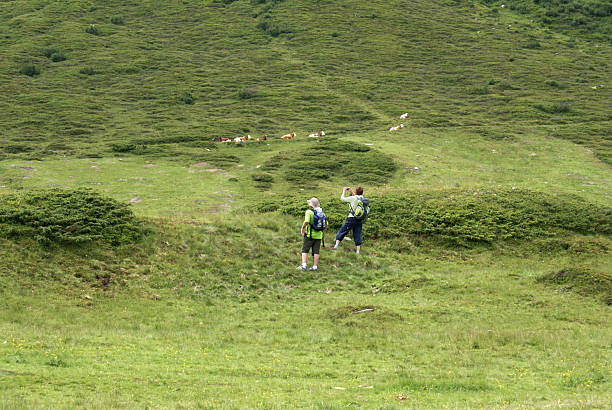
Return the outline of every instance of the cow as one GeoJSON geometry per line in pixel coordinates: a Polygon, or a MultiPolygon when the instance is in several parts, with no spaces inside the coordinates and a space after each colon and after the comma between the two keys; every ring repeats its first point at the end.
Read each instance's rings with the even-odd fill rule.
{"type": "Polygon", "coordinates": [[[225,137],[218,137],[218,140],[221,142],[226,142],[230,141],[230,139],[225,137]]]}
{"type": "Polygon", "coordinates": [[[321,131],[316,133],[312,133],[308,136],[311,138],[316,138],[320,137],[325,136],[325,132],[323,131],[321,131]]]}
{"type": "Polygon", "coordinates": [[[404,128],[404,124],[403,123],[401,124],[390,128],[389,131],[394,131],[404,128]]]}
{"type": "Polygon", "coordinates": [[[236,143],[243,142],[245,142],[252,139],[253,138],[249,135],[245,135],[247,136],[236,137],[232,140],[236,143]]]}
{"type": "Polygon", "coordinates": [[[401,119],[405,119],[409,117],[409,114],[407,113],[405,113],[401,115],[400,118],[401,119]]]}
{"type": "Polygon", "coordinates": [[[262,137],[258,137],[257,140],[258,141],[263,141],[267,140],[267,135],[263,135],[262,137]]]}
{"type": "Polygon", "coordinates": [[[297,135],[293,132],[290,133],[282,136],[281,135],[281,139],[292,139],[297,135]]]}

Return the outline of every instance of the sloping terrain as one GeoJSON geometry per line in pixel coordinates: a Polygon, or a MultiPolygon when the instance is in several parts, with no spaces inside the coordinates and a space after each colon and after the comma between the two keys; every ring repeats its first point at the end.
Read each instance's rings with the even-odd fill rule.
{"type": "MultiPolygon", "coordinates": [[[[454,127],[502,125],[511,131],[519,125],[546,127],[551,135],[578,141],[595,148],[605,159],[609,158],[610,110],[610,43],[551,29],[512,7],[463,1],[372,1],[262,1],[186,2],[141,1],[69,2],[45,1],[4,1],[0,6],[0,83],[4,156],[30,150],[28,140],[36,145],[34,157],[56,152],[89,155],[109,151],[108,142],[145,141],[173,138],[177,141],[207,140],[215,136],[237,136],[249,133],[279,135],[294,130],[302,134],[323,129],[338,133],[361,130],[382,131],[399,123],[398,114],[410,111],[409,127],[454,127]]],[[[609,16],[591,16],[604,26],[609,27],[609,16]]]]}
{"type": "Polygon", "coordinates": [[[0,408],[386,408],[612,408],[611,302],[612,242],[612,146],[610,6],[602,0],[516,1],[425,0],[248,0],[110,1],[0,0],[0,392],[0,408]],[[327,250],[348,209],[339,199],[342,186],[362,184],[372,204],[359,256],[349,235],[335,252],[327,250]],[[301,228],[307,198],[318,196],[330,222],[317,271],[299,271],[301,228]],[[254,139],[237,143],[214,140],[249,135],[254,139]],[[325,130],[325,136],[308,139],[307,134],[325,130]],[[296,131],[293,140],[279,137],[296,131]]]}

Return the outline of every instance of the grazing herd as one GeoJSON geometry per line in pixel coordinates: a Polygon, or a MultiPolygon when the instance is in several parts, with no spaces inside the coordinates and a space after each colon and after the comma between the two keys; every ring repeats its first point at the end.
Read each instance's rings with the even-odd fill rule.
{"type": "MultiPolygon", "coordinates": [[[[389,128],[389,131],[396,131],[405,127],[403,123],[400,123],[399,125],[389,128]]],[[[409,116],[409,114],[407,113],[405,113],[400,116],[400,119],[407,119],[409,116]]]]}
{"type": "MultiPolygon", "coordinates": [[[[240,143],[249,141],[254,139],[249,135],[238,137],[232,138],[222,137],[218,137],[213,140],[227,143],[240,143]]],[[[295,138],[297,134],[295,132],[291,132],[280,137],[280,139],[285,140],[290,140],[295,138]]],[[[325,136],[326,134],[323,130],[318,132],[309,134],[308,137],[311,138],[319,138],[325,136]]],[[[405,127],[406,126],[402,123],[398,125],[390,128],[389,127],[389,131],[396,131],[405,127]]],[[[256,138],[256,141],[266,141],[268,137],[267,135],[263,135],[263,136],[256,138]]],[[[409,117],[409,113],[405,113],[400,116],[400,119],[405,119],[409,117]]]]}

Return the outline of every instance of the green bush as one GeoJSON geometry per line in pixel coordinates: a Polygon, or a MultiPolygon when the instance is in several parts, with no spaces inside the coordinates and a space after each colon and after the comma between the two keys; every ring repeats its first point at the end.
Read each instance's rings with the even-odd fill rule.
{"type": "Polygon", "coordinates": [[[541,111],[551,114],[567,113],[571,111],[571,106],[567,103],[542,104],[539,103],[534,105],[535,108],[541,111]]]}
{"type": "Polygon", "coordinates": [[[83,67],[85,68],[81,68],[79,72],[80,72],[80,74],[88,75],[92,75],[96,74],[95,70],[91,67],[83,67]]]}
{"type": "Polygon", "coordinates": [[[20,73],[32,77],[40,74],[40,69],[36,66],[33,64],[26,64],[21,68],[20,73]]]}
{"type": "Polygon", "coordinates": [[[183,103],[190,105],[194,104],[195,100],[195,99],[191,93],[189,92],[184,92],[181,96],[180,98],[183,103]]]}
{"type": "Polygon", "coordinates": [[[609,305],[612,304],[612,274],[587,267],[570,267],[554,272],[541,276],[538,281],[549,284],[562,285],[564,290],[573,290],[584,296],[592,296],[598,298],[602,298],[605,303],[609,305]]]}
{"type": "Polygon", "coordinates": [[[78,190],[48,190],[44,191],[31,191],[23,193],[11,194],[0,197],[0,237],[28,237],[44,244],[58,243],[63,244],[76,244],[95,241],[100,241],[118,245],[135,242],[141,236],[141,229],[129,206],[113,199],[104,197],[92,191],[78,190]]]}
{"type": "Polygon", "coordinates": [[[115,17],[111,17],[110,22],[115,25],[122,25],[124,24],[124,20],[122,17],[118,16],[113,16],[115,17]]]}
{"type": "Polygon", "coordinates": [[[58,62],[66,60],[66,57],[62,51],[58,49],[54,48],[48,48],[44,50],[44,55],[52,61],[54,62],[58,62]]]}
{"type": "Polygon", "coordinates": [[[258,173],[260,174],[252,174],[251,177],[254,182],[256,187],[262,189],[269,189],[274,181],[274,179],[272,175],[263,173],[258,173]]]}
{"type": "Polygon", "coordinates": [[[267,20],[262,20],[257,26],[261,31],[273,37],[277,37],[281,34],[292,33],[293,29],[288,26],[289,25],[271,22],[267,20]]]}
{"type": "Polygon", "coordinates": [[[255,97],[258,91],[255,87],[246,87],[244,88],[238,92],[238,97],[241,99],[249,99],[255,97]]]}
{"type": "Polygon", "coordinates": [[[379,151],[364,145],[340,140],[333,138],[310,141],[310,146],[303,150],[288,152],[282,152],[268,160],[263,166],[264,170],[280,172],[284,179],[290,182],[316,185],[318,181],[338,177],[356,183],[383,183],[389,180],[396,169],[396,165],[391,157],[379,151]]]}
{"type": "MultiPolygon", "coordinates": [[[[370,199],[371,211],[365,232],[368,236],[383,238],[402,237],[408,235],[420,235],[438,237],[458,242],[468,241],[489,243],[500,240],[523,239],[561,235],[571,232],[586,234],[612,234],[612,208],[588,203],[578,197],[568,196],[558,196],[526,190],[501,189],[497,190],[467,190],[419,191],[389,194],[384,196],[365,194],[370,199]]],[[[258,206],[261,213],[275,210],[298,217],[304,213],[304,198],[287,198],[258,206]]],[[[347,215],[348,206],[337,198],[320,198],[332,229],[338,229],[347,215]]]]}
{"type": "Polygon", "coordinates": [[[13,154],[17,154],[26,152],[30,152],[34,150],[34,149],[31,145],[25,144],[16,143],[14,144],[8,144],[2,147],[2,150],[7,153],[13,154]]]}
{"type": "Polygon", "coordinates": [[[134,151],[138,149],[139,145],[129,142],[125,142],[127,143],[116,143],[110,144],[111,150],[114,152],[121,153],[125,153],[134,151]]]}
{"type": "Polygon", "coordinates": [[[90,24],[90,26],[85,29],[85,32],[89,34],[95,35],[97,36],[101,34],[101,33],[97,27],[96,28],[95,24],[90,24]]]}

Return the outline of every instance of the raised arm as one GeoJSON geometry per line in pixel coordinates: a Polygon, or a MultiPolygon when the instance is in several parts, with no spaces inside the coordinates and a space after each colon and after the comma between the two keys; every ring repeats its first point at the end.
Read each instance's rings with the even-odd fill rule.
{"type": "Polygon", "coordinates": [[[344,187],[342,193],[341,197],[341,201],[346,202],[351,202],[353,198],[353,192],[351,188],[349,187],[344,187]],[[348,190],[351,194],[351,196],[345,196],[345,195],[348,190]]]}

